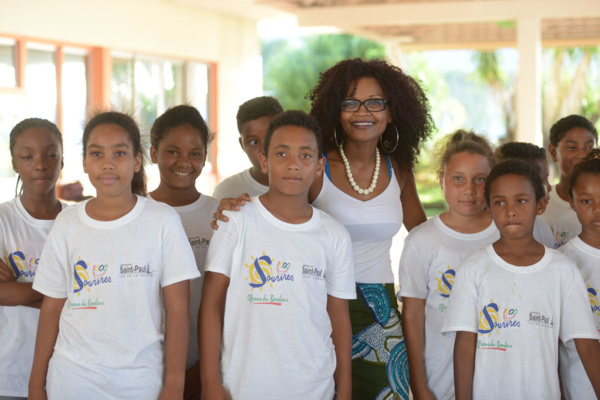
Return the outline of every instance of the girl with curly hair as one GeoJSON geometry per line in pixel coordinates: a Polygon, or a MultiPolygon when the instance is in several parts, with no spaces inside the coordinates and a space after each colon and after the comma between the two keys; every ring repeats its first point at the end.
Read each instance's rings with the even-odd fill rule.
{"type": "Polygon", "coordinates": [[[417,82],[398,68],[380,60],[364,61],[360,59],[344,60],[320,75],[320,81],[308,96],[312,101],[311,113],[322,126],[327,173],[311,187],[310,198],[313,205],[328,213],[344,224],[350,233],[353,244],[357,299],[350,302],[353,339],[353,399],[387,398],[392,396],[408,399],[408,363],[400,315],[394,290],[394,277],[391,266],[390,253],[393,238],[403,223],[409,231],[427,219],[417,193],[413,169],[422,142],[427,139],[433,127],[429,104],[424,92],[417,82]]]}

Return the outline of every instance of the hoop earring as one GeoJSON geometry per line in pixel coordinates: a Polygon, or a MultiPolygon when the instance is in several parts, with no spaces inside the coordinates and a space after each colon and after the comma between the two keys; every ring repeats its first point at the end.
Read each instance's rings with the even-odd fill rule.
{"type": "Polygon", "coordinates": [[[395,151],[399,143],[399,133],[397,128],[394,123],[390,123],[394,128],[396,132],[396,142],[392,149],[390,151],[390,149],[392,142],[388,140],[383,140],[383,134],[379,137],[382,149],[388,154],[389,154],[395,151]]]}
{"type": "Polygon", "coordinates": [[[334,126],[334,139],[337,146],[340,150],[343,146],[345,141],[345,134],[344,132],[344,137],[341,142],[341,145],[339,142],[337,136],[336,129],[334,126]]]}

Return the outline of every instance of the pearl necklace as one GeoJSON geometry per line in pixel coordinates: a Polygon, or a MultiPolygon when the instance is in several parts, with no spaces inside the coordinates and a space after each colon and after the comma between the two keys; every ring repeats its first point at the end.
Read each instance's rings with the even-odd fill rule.
{"type": "Polygon", "coordinates": [[[342,147],[339,148],[341,156],[344,163],[347,177],[352,188],[360,194],[367,195],[373,192],[376,186],[378,178],[380,167],[380,155],[378,149],[376,149],[376,159],[375,168],[371,184],[368,188],[364,189],[360,188],[354,179],[351,171],[349,162],[342,147]]]}

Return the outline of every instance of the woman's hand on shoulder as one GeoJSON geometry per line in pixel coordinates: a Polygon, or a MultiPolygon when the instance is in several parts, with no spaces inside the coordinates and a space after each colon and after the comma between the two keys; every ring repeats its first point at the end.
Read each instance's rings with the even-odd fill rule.
{"type": "Polygon", "coordinates": [[[221,199],[218,207],[216,212],[213,214],[213,218],[211,222],[211,226],[214,230],[218,230],[218,226],[217,221],[228,222],[228,218],[221,211],[239,211],[241,206],[245,205],[247,201],[251,201],[250,197],[248,193],[244,193],[236,198],[225,198],[221,199]]]}

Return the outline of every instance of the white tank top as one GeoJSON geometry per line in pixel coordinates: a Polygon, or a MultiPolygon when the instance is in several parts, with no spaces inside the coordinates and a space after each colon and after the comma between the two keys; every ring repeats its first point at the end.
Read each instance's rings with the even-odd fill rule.
{"type": "Polygon", "coordinates": [[[320,193],[312,204],[316,207],[332,216],[346,227],[350,234],[352,242],[355,267],[355,279],[357,283],[394,283],[394,277],[391,266],[390,251],[393,238],[401,227],[403,219],[402,205],[400,199],[401,191],[388,157],[386,155],[390,181],[384,192],[372,199],[364,201],[353,198],[336,187],[330,179],[328,160],[325,167],[326,173],[320,193]]]}

